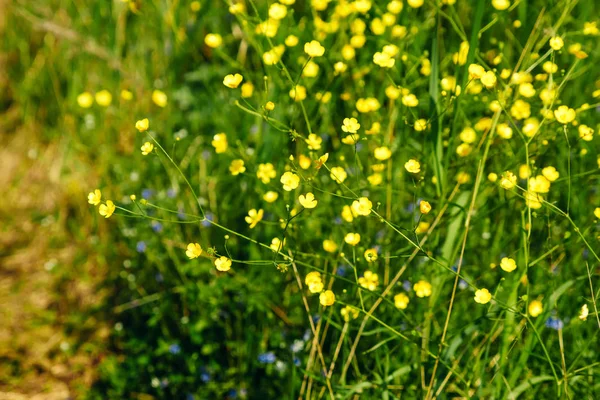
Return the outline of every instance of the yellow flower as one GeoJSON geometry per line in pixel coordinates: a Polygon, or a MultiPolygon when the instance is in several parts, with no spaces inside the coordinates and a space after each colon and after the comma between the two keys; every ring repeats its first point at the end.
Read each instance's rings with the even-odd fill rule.
{"type": "Polygon", "coordinates": [[[578,318],[583,321],[587,320],[587,318],[589,314],[589,310],[587,304],[584,304],[581,308],[580,314],[578,318]]]}
{"type": "Polygon", "coordinates": [[[111,200],[107,200],[105,204],[101,204],[99,207],[99,214],[105,217],[106,218],[108,218],[113,215],[114,211],[115,211],[116,207],[112,201],[111,200]]]}
{"type": "Polygon", "coordinates": [[[82,108],[89,108],[93,105],[94,99],[91,93],[87,92],[83,92],[77,96],[77,101],[78,105],[82,108]]]}
{"type": "Polygon", "coordinates": [[[366,216],[370,214],[372,210],[372,202],[366,197],[362,197],[357,200],[354,200],[352,204],[352,211],[358,215],[366,216]]]}
{"type": "Polygon", "coordinates": [[[510,1],[508,0],[492,0],[492,5],[495,9],[500,11],[508,9],[510,6],[510,1]]]}
{"type": "Polygon", "coordinates": [[[526,199],[526,204],[529,208],[534,209],[538,209],[542,207],[542,200],[543,200],[540,195],[532,191],[526,191],[524,195],[525,201],[526,199]]]}
{"type": "Polygon", "coordinates": [[[242,82],[243,78],[242,74],[237,73],[235,74],[229,74],[225,76],[223,80],[223,84],[228,87],[233,89],[238,87],[241,82],[242,82]]]}
{"type": "Polygon", "coordinates": [[[101,106],[105,107],[109,106],[112,102],[112,94],[106,90],[101,90],[95,94],[95,99],[97,103],[101,106]]]}
{"type": "Polygon", "coordinates": [[[460,132],[459,136],[462,141],[469,144],[473,143],[476,141],[477,135],[474,129],[470,127],[466,127],[460,132]]]}
{"type": "Polygon", "coordinates": [[[269,17],[275,20],[280,20],[284,18],[287,14],[287,7],[284,5],[277,3],[273,3],[270,7],[268,13],[269,17]]]}
{"type": "Polygon", "coordinates": [[[364,252],[364,256],[367,262],[375,262],[378,258],[377,249],[375,248],[370,248],[372,249],[368,249],[364,252]]]}
{"type": "Polygon", "coordinates": [[[381,129],[381,124],[378,122],[374,122],[371,126],[371,128],[366,130],[365,133],[369,135],[372,135],[380,133],[381,129]]]}
{"type": "Polygon", "coordinates": [[[269,101],[265,104],[265,110],[270,111],[274,110],[275,106],[275,104],[273,102],[269,101]]]}
{"type": "Polygon", "coordinates": [[[329,153],[325,153],[316,160],[315,161],[315,167],[318,171],[327,161],[329,156],[329,153]]]}
{"type": "Polygon", "coordinates": [[[88,196],[88,203],[93,205],[96,206],[101,203],[101,192],[99,189],[95,189],[94,191],[89,193],[88,196]]]}
{"type": "Polygon", "coordinates": [[[319,297],[320,304],[325,307],[333,305],[335,301],[335,295],[331,290],[327,290],[323,292],[322,292],[319,297]]]}
{"type": "Polygon", "coordinates": [[[531,175],[531,170],[529,166],[525,164],[519,166],[519,177],[522,179],[526,179],[530,177],[531,175]]]}
{"type": "Polygon", "coordinates": [[[257,177],[265,184],[269,184],[270,180],[276,177],[276,172],[272,163],[265,163],[263,164],[259,164],[257,173],[257,177]]]}
{"type": "Polygon", "coordinates": [[[453,54],[453,60],[454,64],[465,65],[469,50],[469,44],[467,41],[463,41],[460,45],[458,53],[453,54]]]}
{"type": "Polygon", "coordinates": [[[298,44],[299,40],[295,35],[290,35],[288,36],[287,36],[284,42],[286,46],[290,47],[294,47],[298,44]]]}
{"type": "Polygon", "coordinates": [[[245,221],[249,224],[249,228],[252,229],[262,220],[264,214],[264,210],[259,208],[258,212],[256,209],[251,209],[248,213],[249,214],[245,217],[245,221]]]}
{"type": "Polygon", "coordinates": [[[333,252],[337,251],[338,246],[337,245],[333,240],[327,239],[323,241],[323,249],[328,252],[331,253],[335,253],[333,252]]]}
{"type": "Polygon", "coordinates": [[[286,172],[281,176],[280,181],[283,185],[283,189],[286,191],[291,191],[295,189],[299,186],[300,178],[299,176],[291,172],[286,172]]]}
{"type": "Polygon", "coordinates": [[[198,1],[192,1],[190,4],[190,9],[192,12],[196,12],[200,11],[201,7],[201,3],[198,1]]]}
{"type": "Polygon", "coordinates": [[[431,210],[432,208],[429,202],[422,200],[419,205],[420,212],[423,214],[428,214],[431,210]]]}
{"type": "Polygon", "coordinates": [[[354,134],[357,133],[357,132],[361,125],[358,122],[356,118],[345,118],[343,121],[342,130],[345,132],[354,134]]]}
{"type": "Polygon", "coordinates": [[[513,116],[515,119],[520,120],[528,118],[531,114],[531,109],[530,104],[524,101],[519,99],[520,100],[515,101],[510,110],[511,116],[513,116]]]}
{"type": "Polygon", "coordinates": [[[557,121],[563,124],[567,124],[571,122],[576,119],[576,114],[575,110],[565,105],[561,105],[554,111],[554,115],[557,121]]]}
{"type": "Polygon", "coordinates": [[[144,132],[148,130],[149,126],[149,122],[148,118],[145,118],[141,120],[136,121],[135,128],[140,132],[144,132]]]}
{"type": "Polygon", "coordinates": [[[505,139],[509,139],[513,136],[513,131],[511,127],[506,123],[497,124],[496,131],[501,138],[505,139]]]}
{"type": "Polygon", "coordinates": [[[245,172],[246,170],[243,159],[236,159],[231,162],[229,169],[232,175],[235,176],[239,175],[241,173],[245,172]]]}
{"type": "Polygon", "coordinates": [[[417,296],[421,298],[430,296],[432,292],[432,287],[430,283],[424,280],[421,280],[414,284],[413,288],[416,293],[417,296]]]}
{"type": "Polygon", "coordinates": [[[223,153],[227,150],[228,146],[228,144],[227,137],[225,133],[219,133],[215,135],[214,135],[213,139],[211,143],[214,148],[215,148],[215,152],[218,154],[223,153]]]}
{"type": "Polygon", "coordinates": [[[148,155],[149,154],[153,151],[154,147],[154,145],[153,144],[149,142],[145,142],[141,147],[141,151],[144,156],[148,155]]]}
{"type": "Polygon", "coordinates": [[[360,138],[360,135],[358,134],[350,134],[345,137],[341,139],[342,143],[349,145],[353,145],[357,143],[360,138]]]}
{"type": "Polygon", "coordinates": [[[484,288],[483,289],[476,290],[474,299],[476,303],[482,304],[486,304],[491,300],[492,296],[488,289],[484,288]]]}
{"type": "Polygon", "coordinates": [[[472,64],[468,66],[469,77],[472,79],[480,79],[485,73],[485,68],[478,64],[472,64]]]}
{"type": "Polygon", "coordinates": [[[379,147],[374,150],[374,155],[377,160],[383,161],[389,159],[391,156],[391,151],[388,147],[384,146],[380,147],[379,147]]]}
{"type": "Polygon", "coordinates": [[[312,163],[312,160],[308,157],[302,154],[300,154],[298,158],[298,162],[299,166],[303,169],[309,169],[312,163]]]}
{"type": "Polygon", "coordinates": [[[254,89],[254,85],[250,82],[245,82],[247,83],[242,84],[241,89],[241,94],[242,98],[248,98],[252,96],[253,94],[254,89]]]}
{"type": "Polygon", "coordinates": [[[167,95],[163,92],[159,90],[154,90],[152,94],[152,101],[158,106],[162,108],[166,107],[167,103],[168,103],[168,99],[167,95]]]}
{"type": "Polygon", "coordinates": [[[497,79],[495,75],[492,71],[487,71],[481,76],[480,80],[483,85],[488,89],[492,88],[496,85],[497,79]]]}
{"type": "Polygon", "coordinates": [[[584,22],[584,26],[583,31],[584,35],[598,35],[600,32],[595,21],[591,22],[584,22]]]}
{"type": "Polygon", "coordinates": [[[395,64],[395,59],[387,53],[385,52],[376,52],[373,56],[373,61],[374,63],[382,68],[392,68],[395,64]]]}
{"type": "Polygon", "coordinates": [[[232,263],[231,259],[225,256],[221,256],[214,261],[216,269],[223,272],[229,271],[231,267],[232,263]]]}
{"type": "Polygon", "coordinates": [[[417,98],[414,94],[407,94],[402,97],[402,104],[408,107],[414,107],[418,106],[419,102],[417,98]]]}
{"type": "Polygon", "coordinates": [[[205,37],[204,41],[207,46],[212,48],[216,48],[222,45],[222,36],[218,34],[210,33],[205,36],[205,37]]]}
{"type": "Polygon", "coordinates": [[[359,98],[356,102],[356,107],[359,112],[364,113],[372,112],[376,111],[380,108],[380,104],[378,100],[376,98],[370,97],[368,98],[359,98]]]}
{"type": "Polygon", "coordinates": [[[540,315],[543,311],[543,304],[538,300],[533,300],[530,304],[529,302],[528,311],[529,315],[533,316],[531,317],[536,317],[540,315]]]}
{"type": "Polygon", "coordinates": [[[591,128],[586,125],[583,124],[578,126],[578,130],[580,138],[585,141],[590,141],[593,139],[594,129],[591,128]]]}
{"type": "Polygon", "coordinates": [[[511,258],[505,257],[501,259],[500,265],[501,269],[505,271],[506,272],[510,272],[514,271],[517,267],[515,260],[511,258]]]}
{"type": "Polygon", "coordinates": [[[472,151],[472,146],[467,143],[462,143],[457,147],[456,151],[457,155],[461,156],[462,157],[467,157],[472,151]]]}
{"type": "Polygon", "coordinates": [[[305,42],[304,49],[305,53],[314,58],[317,57],[323,56],[325,49],[318,41],[314,40],[310,41],[312,42],[306,43],[305,42]]]}
{"type": "Polygon", "coordinates": [[[312,150],[318,150],[321,148],[322,138],[319,136],[313,133],[311,133],[305,141],[307,144],[309,149],[312,150]]]}
{"type": "Polygon", "coordinates": [[[273,238],[269,247],[275,252],[278,252],[284,247],[285,243],[285,238],[283,242],[282,240],[276,237],[274,238],[273,238]]]}
{"type": "Polygon", "coordinates": [[[409,297],[404,293],[399,293],[394,296],[394,304],[396,308],[401,309],[406,309],[410,301],[409,297]]]}
{"type": "Polygon", "coordinates": [[[309,192],[305,195],[300,195],[299,197],[299,201],[300,203],[304,208],[311,209],[316,207],[318,202],[315,198],[313,193],[309,192]]]}
{"type": "Polygon", "coordinates": [[[594,213],[595,217],[599,219],[600,219],[600,207],[596,208],[595,207],[594,213]]]}
{"type": "Polygon", "coordinates": [[[335,166],[337,167],[332,167],[330,170],[330,175],[331,179],[332,179],[339,184],[343,182],[344,182],[347,177],[347,173],[343,167],[339,167],[335,166]]]}
{"type": "Polygon", "coordinates": [[[392,1],[388,3],[387,8],[388,11],[393,14],[398,14],[402,11],[403,7],[403,2],[399,0],[392,0],[392,1]]]}
{"type": "Polygon", "coordinates": [[[424,119],[419,119],[415,121],[414,125],[414,129],[419,132],[423,131],[427,129],[427,121],[424,119]]]}
{"type": "Polygon", "coordinates": [[[357,308],[350,306],[344,306],[346,307],[342,308],[340,312],[344,321],[348,322],[352,319],[356,319],[357,318],[359,314],[359,310],[357,308]]]}
{"type": "Polygon", "coordinates": [[[289,91],[289,95],[294,101],[298,101],[298,102],[303,100],[306,99],[307,93],[306,89],[305,87],[301,85],[297,85],[289,91]]]}
{"type": "Polygon", "coordinates": [[[420,163],[417,161],[413,159],[411,159],[405,163],[404,166],[406,170],[410,173],[411,173],[415,174],[420,172],[420,163]]]}
{"type": "Polygon", "coordinates": [[[365,288],[371,291],[376,290],[379,284],[379,279],[378,274],[375,273],[369,270],[366,270],[362,278],[361,276],[358,280],[358,282],[361,287],[365,288]]]}
{"type": "Polygon", "coordinates": [[[345,235],[344,241],[348,244],[354,246],[355,246],[359,243],[361,238],[359,233],[349,233],[345,235]]]}
{"type": "Polygon", "coordinates": [[[199,243],[189,243],[187,247],[186,254],[186,256],[190,259],[198,258],[202,253],[203,251],[199,243]]]}
{"type": "Polygon", "coordinates": [[[528,182],[529,186],[529,190],[536,193],[548,193],[550,188],[550,181],[547,179],[542,175],[539,175],[530,179],[528,182]]]}
{"type": "Polygon", "coordinates": [[[564,42],[562,38],[557,36],[550,38],[549,44],[552,49],[556,51],[560,50],[564,46],[564,42]]]}
{"type": "Polygon", "coordinates": [[[313,271],[306,275],[305,279],[305,283],[311,293],[318,293],[322,291],[324,286],[321,278],[321,274],[317,271],[313,271]]]}
{"type": "Polygon", "coordinates": [[[347,222],[352,222],[354,218],[354,217],[358,216],[353,209],[349,206],[345,205],[343,207],[341,215],[343,219],[347,222]]]}
{"type": "Polygon", "coordinates": [[[413,8],[417,8],[421,7],[424,3],[424,0],[407,0],[407,3],[413,8]]]}
{"type": "Polygon", "coordinates": [[[556,181],[559,177],[560,175],[556,168],[552,166],[549,166],[542,169],[542,174],[548,181],[552,182],[556,181]]]}
{"type": "Polygon", "coordinates": [[[266,202],[271,203],[272,203],[276,201],[279,195],[277,192],[271,191],[267,191],[263,196],[263,198],[266,202]]]}

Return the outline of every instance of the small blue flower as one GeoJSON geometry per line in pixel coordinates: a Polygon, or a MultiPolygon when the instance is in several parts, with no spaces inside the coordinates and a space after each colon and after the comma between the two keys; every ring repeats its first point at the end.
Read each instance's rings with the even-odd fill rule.
{"type": "Polygon", "coordinates": [[[402,285],[404,290],[408,292],[411,291],[412,287],[411,281],[405,280],[402,285]]]}
{"type": "Polygon", "coordinates": [[[563,329],[564,325],[563,321],[559,318],[553,317],[549,317],[546,321],[545,326],[552,329],[556,330],[563,329]]]}
{"type": "Polygon", "coordinates": [[[309,340],[311,336],[311,332],[310,329],[306,329],[308,330],[305,330],[305,332],[303,336],[303,339],[305,342],[309,340]]]}
{"type": "Polygon", "coordinates": [[[177,191],[173,188],[169,188],[167,191],[167,196],[170,198],[175,198],[177,194],[177,191]]]}
{"type": "Polygon", "coordinates": [[[463,290],[467,288],[468,286],[467,282],[465,280],[461,279],[459,281],[459,285],[458,285],[461,290],[463,290]]]}
{"type": "Polygon", "coordinates": [[[200,377],[202,381],[202,382],[206,383],[210,381],[211,379],[211,377],[209,373],[207,372],[203,372],[200,377]]]}
{"type": "Polygon", "coordinates": [[[147,200],[147,199],[151,198],[154,193],[155,192],[151,189],[143,189],[142,192],[142,197],[147,200]]]}
{"type": "Polygon", "coordinates": [[[211,222],[209,221],[213,221],[214,217],[214,214],[210,212],[206,212],[205,215],[205,220],[202,221],[201,224],[204,227],[209,227],[211,226],[211,222]]]}
{"type": "Polygon", "coordinates": [[[347,266],[343,265],[340,265],[337,269],[336,274],[339,276],[344,277],[346,275],[347,271],[347,266]]]}
{"type": "Polygon", "coordinates": [[[176,344],[171,344],[169,347],[169,352],[172,354],[178,354],[181,352],[181,348],[180,345],[176,344]]]}
{"type": "Polygon", "coordinates": [[[163,228],[163,226],[160,222],[156,221],[152,221],[151,224],[151,228],[152,226],[153,231],[158,233],[162,232],[163,228]]]}
{"type": "Polygon", "coordinates": [[[294,358],[293,362],[295,366],[300,366],[301,364],[301,362],[299,358],[295,357],[294,358]]]}
{"type": "Polygon", "coordinates": [[[237,391],[234,389],[230,389],[227,394],[227,397],[233,399],[237,398],[237,391]]]}
{"type": "Polygon", "coordinates": [[[267,353],[263,353],[258,356],[258,360],[260,363],[269,364],[273,363],[276,361],[276,357],[274,353],[272,352],[265,352],[267,353]]]}
{"type": "Polygon", "coordinates": [[[147,247],[146,243],[143,241],[138,241],[136,245],[136,249],[139,253],[143,253],[146,251],[147,247]]]}
{"type": "Polygon", "coordinates": [[[304,347],[304,341],[297,339],[291,344],[290,348],[293,353],[297,353],[301,351],[304,347]]]}

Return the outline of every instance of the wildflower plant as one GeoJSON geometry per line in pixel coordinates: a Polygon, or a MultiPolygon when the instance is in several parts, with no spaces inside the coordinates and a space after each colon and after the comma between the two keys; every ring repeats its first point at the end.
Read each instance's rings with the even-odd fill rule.
{"type": "Polygon", "coordinates": [[[578,398],[597,393],[597,337],[600,327],[596,306],[600,245],[600,177],[598,39],[593,2],[540,2],[437,0],[276,1],[184,2],[166,10],[161,2],[131,0],[102,6],[128,18],[130,34],[148,32],[146,17],[165,29],[152,37],[163,46],[135,45],[128,34],[122,43],[133,55],[121,61],[130,69],[143,53],[151,60],[146,83],[122,76],[110,91],[88,82],[73,83],[71,112],[89,141],[113,152],[100,187],[89,187],[88,206],[117,232],[123,267],[118,267],[115,316],[125,328],[112,336],[125,356],[104,361],[97,392],[123,396],[133,391],[166,399],[186,394],[215,397],[288,398],[459,398],[578,398]],[[89,114],[112,132],[103,139],[85,125],[89,114]],[[117,376],[139,364],[148,370],[117,376]],[[128,95],[117,94],[116,87],[126,87],[128,95]]]}

